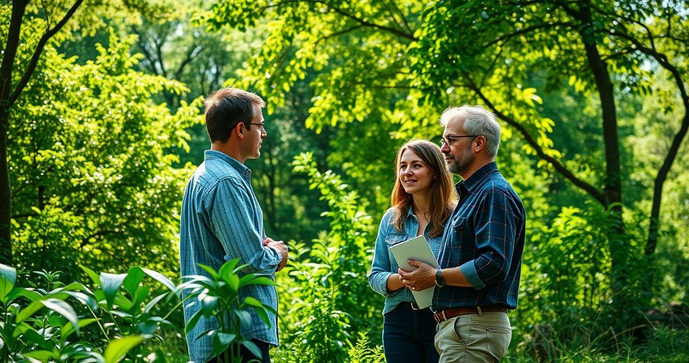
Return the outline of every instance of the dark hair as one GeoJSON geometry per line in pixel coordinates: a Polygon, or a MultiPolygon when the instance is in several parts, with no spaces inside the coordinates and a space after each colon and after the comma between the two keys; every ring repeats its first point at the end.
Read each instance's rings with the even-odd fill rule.
{"type": "Polygon", "coordinates": [[[229,138],[233,129],[241,122],[245,123],[248,130],[252,129],[250,123],[255,116],[255,106],[265,107],[265,101],[260,97],[253,93],[234,88],[228,87],[220,90],[207,97],[204,103],[206,108],[205,115],[207,130],[211,142],[219,141],[226,142],[229,138]]]}
{"type": "Polygon", "coordinates": [[[401,185],[399,169],[399,165],[404,152],[409,149],[418,156],[426,167],[430,169],[436,177],[431,183],[430,210],[431,217],[429,223],[430,230],[429,235],[434,238],[443,234],[443,222],[450,216],[455,205],[456,201],[451,175],[446,166],[446,162],[437,144],[424,140],[411,140],[402,146],[398,151],[395,163],[396,171],[396,180],[391,197],[391,206],[395,211],[392,223],[398,231],[403,232],[409,210],[412,206],[413,200],[411,195],[407,193],[401,185]]]}

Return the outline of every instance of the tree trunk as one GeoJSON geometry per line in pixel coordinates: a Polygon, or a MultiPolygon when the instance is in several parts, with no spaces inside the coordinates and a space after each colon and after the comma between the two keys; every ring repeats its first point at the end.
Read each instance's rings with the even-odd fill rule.
{"type": "Polygon", "coordinates": [[[11,265],[13,256],[12,252],[11,233],[11,189],[8,159],[8,146],[9,116],[11,104],[12,84],[12,73],[19,44],[22,21],[28,1],[13,1],[11,18],[0,71],[0,263],[11,265]]]}
{"type": "Polygon", "coordinates": [[[580,28],[579,32],[583,40],[588,62],[594,76],[597,87],[602,109],[604,145],[605,145],[606,175],[604,192],[605,198],[605,206],[611,210],[614,224],[609,246],[612,263],[612,280],[613,298],[619,307],[624,307],[626,298],[623,289],[627,286],[628,276],[628,247],[625,242],[624,233],[624,224],[622,216],[622,195],[621,172],[618,129],[613,86],[607,66],[597,48],[594,32],[592,18],[588,2],[584,2],[578,15],[584,26],[580,28]]]}

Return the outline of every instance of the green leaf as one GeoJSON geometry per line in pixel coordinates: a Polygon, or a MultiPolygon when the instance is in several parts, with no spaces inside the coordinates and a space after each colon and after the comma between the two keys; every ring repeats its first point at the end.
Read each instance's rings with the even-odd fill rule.
{"type": "Polygon", "coordinates": [[[146,305],[143,312],[145,313],[149,313],[152,308],[161,300],[166,297],[168,293],[167,292],[158,296],[153,299],[148,303],[146,305]]]}
{"type": "Polygon", "coordinates": [[[150,290],[150,287],[146,286],[141,286],[136,292],[132,301],[133,306],[138,308],[144,301],[148,298],[150,290]]]}
{"type": "Polygon", "coordinates": [[[143,268],[141,269],[149,276],[164,285],[169,289],[173,291],[177,290],[175,285],[172,281],[162,274],[158,272],[149,269],[143,268]]]}
{"type": "Polygon", "coordinates": [[[39,300],[44,306],[58,313],[67,319],[72,325],[76,327],[76,333],[79,334],[78,323],[78,317],[76,313],[72,307],[67,303],[61,300],[51,298],[46,300],[39,300]]]}
{"type": "Polygon", "coordinates": [[[215,270],[211,267],[206,265],[201,264],[197,264],[200,268],[204,270],[210,274],[210,276],[217,280],[219,276],[215,270]]]}
{"type": "Polygon", "coordinates": [[[102,284],[102,287],[108,307],[112,307],[113,302],[116,295],[118,291],[124,280],[128,276],[125,274],[118,274],[100,273],[100,280],[102,284]]]}
{"type": "Polygon", "coordinates": [[[132,297],[135,295],[139,287],[139,285],[144,276],[144,273],[141,267],[136,266],[129,269],[127,273],[127,277],[125,279],[123,283],[124,288],[129,292],[132,297]]]}
{"type": "Polygon", "coordinates": [[[5,298],[12,290],[16,282],[16,269],[12,267],[2,264],[0,264],[0,301],[6,302],[5,298]]]}
{"type": "Polygon", "coordinates": [[[54,359],[59,358],[55,356],[53,351],[44,350],[40,350],[38,351],[34,351],[27,353],[23,353],[24,357],[32,358],[38,360],[42,362],[49,362],[52,358],[54,359]]]}
{"type": "Polygon", "coordinates": [[[241,326],[244,328],[246,328],[250,327],[252,323],[251,319],[251,315],[248,311],[242,310],[235,310],[234,312],[237,317],[239,318],[241,326]]]}
{"type": "Polygon", "coordinates": [[[40,299],[44,297],[43,296],[29,288],[21,288],[17,287],[12,290],[7,296],[8,300],[13,300],[17,298],[18,297],[24,297],[30,300],[31,301],[35,301],[40,299]]]}
{"type": "Polygon", "coordinates": [[[104,358],[106,363],[116,363],[120,361],[125,355],[131,349],[139,344],[143,341],[143,337],[138,335],[132,335],[130,336],[126,336],[120,339],[112,341],[105,349],[104,358]]]}
{"type": "Polygon", "coordinates": [[[262,353],[260,349],[256,344],[250,341],[246,340],[240,342],[240,344],[244,345],[250,352],[260,360],[262,359],[262,353]]]}
{"type": "Polygon", "coordinates": [[[203,310],[199,310],[190,318],[185,327],[185,334],[188,334],[197,324],[199,320],[203,315],[203,310]]]}
{"type": "Polygon", "coordinates": [[[202,293],[198,295],[198,299],[202,307],[202,310],[205,316],[209,317],[208,316],[212,315],[213,311],[213,310],[217,304],[218,300],[219,300],[218,297],[209,295],[206,293],[202,293]]]}
{"type": "Polygon", "coordinates": [[[228,276],[233,275],[235,266],[239,263],[240,258],[236,258],[227,262],[222,265],[218,272],[218,275],[224,279],[228,278],[228,276]]]}
{"type": "MultiPolygon", "coordinates": [[[[62,330],[61,340],[65,340],[67,338],[76,331],[73,326],[71,322],[67,322],[62,330]]],[[[92,318],[90,319],[80,319],[78,322],[78,328],[82,328],[96,321],[97,320],[92,318]]]]}
{"type": "Polygon", "coordinates": [[[25,320],[30,317],[44,306],[41,302],[40,300],[31,303],[19,312],[18,316],[17,314],[16,322],[19,323],[23,322],[25,320]]]}
{"type": "Polygon", "coordinates": [[[158,327],[156,323],[151,321],[147,321],[149,322],[143,322],[138,324],[137,327],[142,334],[147,335],[153,335],[157,329],[157,327],[158,327]]]}
{"type": "Polygon", "coordinates": [[[35,330],[32,327],[24,326],[22,330],[23,339],[29,346],[33,344],[37,345],[41,348],[45,350],[52,350],[53,348],[51,341],[46,341],[43,335],[40,334],[35,330]]]}
{"type": "Polygon", "coordinates": [[[95,272],[87,267],[82,265],[80,265],[81,269],[84,270],[91,279],[96,285],[96,286],[101,287],[101,281],[99,275],[95,272]]]}

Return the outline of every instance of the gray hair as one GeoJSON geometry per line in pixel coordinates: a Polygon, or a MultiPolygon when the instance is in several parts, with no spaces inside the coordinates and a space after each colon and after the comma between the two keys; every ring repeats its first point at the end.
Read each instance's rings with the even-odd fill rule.
{"type": "Polygon", "coordinates": [[[486,148],[489,155],[495,157],[498,152],[500,141],[500,126],[492,112],[479,105],[473,106],[464,105],[460,107],[451,107],[445,110],[441,116],[440,120],[440,124],[444,127],[451,121],[455,119],[461,118],[465,119],[464,130],[468,135],[483,135],[486,139],[486,148]]]}

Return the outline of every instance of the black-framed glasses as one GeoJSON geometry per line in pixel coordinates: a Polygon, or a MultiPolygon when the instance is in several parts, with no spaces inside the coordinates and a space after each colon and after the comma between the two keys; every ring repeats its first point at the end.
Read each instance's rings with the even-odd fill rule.
{"type": "Polygon", "coordinates": [[[460,138],[467,138],[465,137],[474,138],[479,136],[481,135],[448,135],[440,138],[439,143],[441,147],[446,144],[450,146],[454,145],[460,138]]]}

